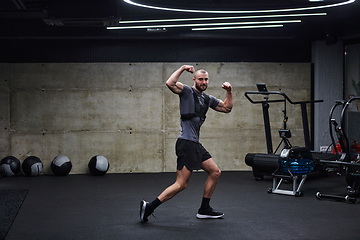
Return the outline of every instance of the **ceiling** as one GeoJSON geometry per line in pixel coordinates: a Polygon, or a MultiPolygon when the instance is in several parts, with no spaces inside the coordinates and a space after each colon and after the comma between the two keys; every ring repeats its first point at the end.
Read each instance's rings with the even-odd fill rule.
{"type": "MultiPolygon", "coordinates": [[[[360,39],[360,0],[357,0],[353,3],[336,7],[297,11],[263,12],[233,12],[237,11],[250,11],[284,9],[295,9],[329,5],[346,2],[348,0],[327,0],[320,2],[310,2],[306,0],[254,0],[248,1],[232,0],[133,0],[133,2],[166,8],[208,11],[225,11],[221,13],[186,12],[150,9],[129,4],[121,0],[103,0],[99,1],[83,0],[1,0],[0,5],[0,39],[154,39],[158,38],[167,39],[297,39],[309,41],[323,40],[332,41],[339,39],[352,41],[360,39]],[[189,24],[255,21],[270,21],[301,20],[301,22],[291,23],[284,23],[282,27],[254,28],[245,28],[222,30],[193,31],[191,27],[150,27],[138,29],[107,29],[108,26],[113,27],[119,26],[119,20],[123,21],[151,19],[158,19],[239,17],[256,15],[256,18],[249,19],[185,21],[179,22],[167,22],[166,24],[189,24]],[[307,14],[308,13],[327,13],[323,16],[310,16],[257,18],[261,15],[307,14]]],[[[120,26],[133,26],[136,24],[126,24],[120,26]]],[[[231,26],[245,26],[236,24],[231,26]]],[[[136,25],[145,25],[144,22],[136,25]]],[[[161,22],[155,25],[165,24],[161,22]]]]}

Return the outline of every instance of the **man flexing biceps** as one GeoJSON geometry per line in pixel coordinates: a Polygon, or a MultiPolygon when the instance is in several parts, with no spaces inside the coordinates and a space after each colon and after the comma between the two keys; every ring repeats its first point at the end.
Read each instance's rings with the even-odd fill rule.
{"type": "Polygon", "coordinates": [[[186,188],[193,170],[197,170],[202,169],[209,174],[205,183],[202,202],[197,214],[197,218],[221,218],[225,214],[215,211],[210,205],[210,200],[220,176],[221,172],[210,154],[202,145],[199,141],[200,129],[205,120],[207,111],[209,107],[216,111],[226,113],[231,112],[233,105],[233,97],[231,84],[227,82],[223,83],[222,88],[226,90],[226,97],[224,101],[218,99],[210,95],[204,93],[208,86],[209,80],[209,73],[204,69],[199,69],[195,71],[193,66],[189,65],[183,65],[172,74],[166,82],[166,84],[173,93],[178,94],[180,99],[181,131],[176,143],[177,167],[177,177],[175,182],[164,190],[155,200],[150,203],[142,200],[140,204],[140,218],[142,222],[147,222],[150,214],[161,204],[172,198],[178,193],[186,188]],[[193,88],[178,81],[179,78],[184,71],[194,73],[193,80],[193,88]]]}

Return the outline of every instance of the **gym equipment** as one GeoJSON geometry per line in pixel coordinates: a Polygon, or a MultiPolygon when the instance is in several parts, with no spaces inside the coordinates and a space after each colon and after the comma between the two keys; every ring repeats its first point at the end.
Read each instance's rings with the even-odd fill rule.
{"type": "Polygon", "coordinates": [[[43,165],[41,161],[38,157],[34,156],[29,156],[23,161],[22,166],[23,173],[27,176],[39,176],[41,173],[43,169],[43,165]]]}
{"type": "Polygon", "coordinates": [[[72,164],[69,158],[65,156],[59,155],[54,158],[51,164],[51,169],[55,176],[64,176],[68,175],[72,168],[72,164]]]}
{"type": "Polygon", "coordinates": [[[278,167],[278,163],[279,155],[274,154],[270,154],[256,153],[258,154],[252,153],[248,153],[245,157],[245,162],[247,165],[252,167],[253,171],[253,175],[257,181],[264,179],[264,175],[271,175],[275,172],[278,167]]]}
{"type": "Polygon", "coordinates": [[[271,175],[273,178],[273,187],[268,190],[268,193],[274,193],[298,196],[302,196],[301,189],[306,179],[309,174],[319,174],[322,168],[318,160],[314,159],[310,151],[312,145],[310,139],[308,118],[306,105],[310,103],[322,102],[323,100],[304,101],[294,102],[283,92],[275,91],[268,91],[264,83],[258,83],[257,85],[258,91],[249,91],[245,92],[245,97],[253,104],[262,104],[267,149],[267,154],[259,153],[256,154],[252,153],[246,154],[245,161],[247,165],[253,167],[253,174],[256,180],[260,180],[263,179],[264,175],[271,175]],[[300,148],[292,146],[289,140],[291,137],[291,130],[286,128],[288,119],[286,105],[287,102],[293,105],[300,105],[301,109],[305,147],[300,148]],[[279,130],[279,136],[281,140],[274,152],[273,150],[269,114],[270,103],[278,103],[283,101],[284,105],[283,114],[283,128],[279,130]],[[287,182],[293,180],[293,190],[284,190],[279,188],[283,182],[287,182]],[[264,97],[264,100],[253,100],[250,95],[260,95],[264,97]],[[280,95],[281,99],[270,100],[271,95],[280,95]],[[282,144],[284,145],[279,155],[276,153],[282,144]]]}
{"type": "Polygon", "coordinates": [[[354,97],[347,101],[336,101],[330,112],[329,124],[330,130],[330,134],[332,142],[336,155],[337,159],[334,161],[324,160],[320,160],[320,162],[329,165],[337,165],[340,175],[341,170],[345,169],[347,188],[347,194],[343,195],[331,195],[325,194],[318,192],[316,194],[316,199],[331,199],[339,201],[344,201],[348,202],[355,203],[360,196],[360,159],[351,159],[350,154],[350,146],[348,138],[346,134],[345,127],[345,113],[348,107],[352,102],[356,100],[360,100],[360,97],[354,97]],[[342,106],[341,114],[340,119],[340,126],[333,117],[335,109],[340,106],[342,106]],[[341,152],[340,154],[337,148],[334,136],[334,130],[341,148],[341,152]]]}
{"type": "Polygon", "coordinates": [[[306,106],[310,103],[312,104],[314,103],[323,102],[323,100],[302,101],[294,102],[284,93],[279,91],[268,91],[264,83],[258,83],[257,85],[258,91],[249,91],[245,92],[245,97],[253,104],[262,104],[265,131],[267,147],[267,153],[270,154],[277,153],[273,151],[270,127],[269,111],[270,103],[284,102],[284,110],[283,108],[284,117],[283,122],[284,128],[279,130],[279,134],[285,144],[289,144],[288,138],[290,138],[291,134],[290,130],[286,128],[288,119],[286,107],[286,101],[293,105],[300,105],[301,109],[303,128],[305,147],[311,149],[311,143],[309,131],[309,125],[306,106]],[[254,101],[249,95],[264,95],[264,100],[260,101],[254,101]],[[279,95],[283,97],[283,99],[270,100],[270,95],[279,95]]]}
{"type": "Polygon", "coordinates": [[[103,156],[99,155],[91,158],[89,162],[88,167],[91,173],[96,176],[101,176],[105,175],[109,168],[109,163],[107,159],[103,156]]]}
{"type": "Polygon", "coordinates": [[[308,174],[314,171],[315,165],[310,152],[309,148],[286,148],[282,149],[278,158],[278,167],[273,174],[273,188],[268,189],[268,193],[274,193],[290,195],[295,196],[302,196],[301,188],[302,188],[307,177],[307,173],[308,174]],[[288,180],[292,180],[293,182],[292,190],[288,190],[280,189],[281,184],[288,180]]]}
{"type": "Polygon", "coordinates": [[[0,163],[0,174],[3,176],[9,177],[16,176],[20,171],[20,162],[16,157],[12,156],[7,156],[2,159],[0,163]]]}
{"type": "MultiPolygon", "coordinates": [[[[289,140],[291,137],[291,133],[290,129],[287,129],[287,123],[288,119],[286,105],[287,102],[293,105],[300,105],[301,109],[303,128],[305,147],[311,150],[312,146],[310,138],[309,125],[306,105],[321,102],[324,100],[303,101],[293,102],[285,93],[277,91],[268,91],[264,83],[258,83],[257,85],[258,91],[249,91],[245,92],[245,97],[253,104],[261,104],[262,107],[267,148],[267,154],[259,153],[258,154],[250,153],[245,156],[245,163],[253,168],[253,174],[256,180],[262,180],[265,174],[271,176],[278,167],[278,159],[279,155],[275,154],[283,142],[284,144],[284,148],[291,148],[292,146],[289,140]],[[273,149],[271,133],[269,111],[270,103],[278,103],[280,102],[284,102],[283,116],[283,128],[279,130],[279,135],[282,140],[281,140],[274,153],[273,149]],[[260,95],[264,96],[264,100],[253,100],[250,95],[260,95]],[[270,100],[270,96],[275,96],[273,95],[281,96],[281,99],[270,100]]],[[[321,166],[316,167],[320,170],[321,166]]]]}

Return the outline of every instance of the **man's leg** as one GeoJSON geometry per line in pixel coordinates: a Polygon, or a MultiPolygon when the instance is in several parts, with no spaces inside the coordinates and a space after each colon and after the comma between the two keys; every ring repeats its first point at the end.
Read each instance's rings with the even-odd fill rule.
{"type": "Polygon", "coordinates": [[[202,163],[202,169],[208,173],[208,177],[205,183],[203,197],[207,198],[211,198],[212,195],[215,189],[217,183],[220,177],[221,173],[220,169],[218,167],[212,158],[210,158],[202,163]]]}
{"type": "Polygon", "coordinates": [[[189,180],[192,173],[193,172],[189,170],[184,166],[182,170],[177,170],[177,177],[175,183],[171,185],[162,192],[155,200],[150,203],[144,201],[141,201],[140,206],[140,218],[142,222],[146,222],[148,221],[147,217],[161,204],[175,196],[178,193],[186,188],[189,180]]]}
{"type": "Polygon", "coordinates": [[[198,218],[220,218],[225,214],[218,212],[214,211],[210,206],[210,199],[215,189],[217,183],[221,174],[220,170],[212,158],[210,158],[202,163],[202,169],[208,173],[208,177],[205,183],[202,203],[197,215],[198,218]]]}
{"type": "Polygon", "coordinates": [[[178,193],[186,188],[189,180],[192,173],[192,171],[188,170],[184,165],[183,169],[179,170],[177,170],[177,178],[174,184],[173,184],[164,190],[158,197],[159,200],[163,203],[168,200],[175,196],[178,193]]]}

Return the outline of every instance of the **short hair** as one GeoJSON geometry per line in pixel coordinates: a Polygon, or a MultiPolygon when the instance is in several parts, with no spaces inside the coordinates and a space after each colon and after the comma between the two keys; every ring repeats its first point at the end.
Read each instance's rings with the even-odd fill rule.
{"type": "Polygon", "coordinates": [[[194,73],[194,78],[196,74],[196,73],[200,72],[203,73],[207,73],[208,75],[208,71],[203,68],[201,68],[197,69],[194,73]]]}

